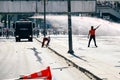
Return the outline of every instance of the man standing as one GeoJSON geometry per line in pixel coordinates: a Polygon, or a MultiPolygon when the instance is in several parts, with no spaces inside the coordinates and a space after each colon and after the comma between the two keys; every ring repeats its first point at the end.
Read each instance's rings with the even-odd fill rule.
{"type": "Polygon", "coordinates": [[[9,39],[9,29],[7,27],[5,33],[6,31],[6,39],[9,39]]]}
{"type": "Polygon", "coordinates": [[[90,47],[90,43],[93,38],[94,42],[94,43],[97,48],[95,36],[95,30],[99,28],[100,25],[95,28],[92,26],[91,25],[91,30],[89,30],[89,32],[88,36],[89,40],[88,47],[90,47]],[[89,38],[89,36],[90,36],[90,37],[89,38]]]}

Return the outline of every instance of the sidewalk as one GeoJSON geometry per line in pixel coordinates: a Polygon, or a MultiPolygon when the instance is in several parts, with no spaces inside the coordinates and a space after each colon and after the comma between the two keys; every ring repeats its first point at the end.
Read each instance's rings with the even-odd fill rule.
{"type": "MultiPolygon", "coordinates": [[[[69,61],[77,68],[83,72],[87,75],[93,80],[120,80],[120,73],[119,75],[120,69],[118,68],[112,67],[111,65],[107,64],[106,63],[101,61],[98,59],[88,56],[83,55],[82,52],[80,55],[79,53],[80,51],[84,51],[84,52],[86,51],[88,53],[97,53],[95,52],[93,52],[89,49],[96,49],[96,51],[98,50],[96,48],[92,48],[88,49],[87,47],[81,48],[78,50],[75,49],[75,51],[74,55],[72,55],[66,52],[68,52],[68,45],[64,44],[67,43],[66,37],[63,38],[61,39],[65,42],[63,42],[60,40],[58,39],[60,38],[52,38],[50,44],[48,48],[50,49],[60,56],[69,61]]],[[[42,41],[42,37],[38,38],[37,39],[37,40],[42,41]]],[[[84,39],[82,42],[84,43],[83,41],[85,41],[84,39]]],[[[101,50],[103,49],[101,48],[100,48],[101,50]]],[[[93,56],[95,56],[94,54],[93,56]]],[[[82,46],[82,43],[81,44],[82,46]]]]}

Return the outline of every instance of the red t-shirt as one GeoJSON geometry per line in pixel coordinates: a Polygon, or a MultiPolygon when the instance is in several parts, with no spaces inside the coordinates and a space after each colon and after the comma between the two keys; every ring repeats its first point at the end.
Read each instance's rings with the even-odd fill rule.
{"type": "Polygon", "coordinates": [[[95,29],[91,29],[89,32],[89,34],[94,36],[95,34],[95,29]]]}

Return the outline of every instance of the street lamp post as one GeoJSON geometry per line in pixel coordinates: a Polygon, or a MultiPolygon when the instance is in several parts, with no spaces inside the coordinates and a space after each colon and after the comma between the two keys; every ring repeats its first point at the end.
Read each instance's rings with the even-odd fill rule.
{"type": "Polygon", "coordinates": [[[46,0],[44,0],[44,27],[43,34],[45,38],[46,35],[46,0]]]}
{"type": "Polygon", "coordinates": [[[35,13],[37,17],[38,11],[38,6],[37,8],[38,5],[37,4],[38,0],[36,0],[36,8],[35,13]]]}
{"type": "Polygon", "coordinates": [[[68,2],[68,32],[69,44],[69,48],[68,53],[73,54],[74,54],[73,48],[72,45],[72,29],[71,25],[72,27],[71,18],[71,0],[67,0],[68,2]]]}
{"type": "MultiPolygon", "coordinates": [[[[37,5],[38,1],[39,0],[36,0],[36,5],[35,16],[37,17],[39,13],[38,12],[38,3],[37,5]]],[[[35,27],[36,31],[35,29],[36,33],[38,31],[38,27],[37,18],[35,20],[35,27]]],[[[38,32],[36,36],[38,37],[38,32]]]]}
{"type": "MultiPolygon", "coordinates": [[[[38,3],[37,5],[38,0],[36,0],[36,7],[35,14],[36,18],[38,14],[38,3]]],[[[37,29],[37,17],[35,20],[36,25],[35,26],[37,29]]]]}

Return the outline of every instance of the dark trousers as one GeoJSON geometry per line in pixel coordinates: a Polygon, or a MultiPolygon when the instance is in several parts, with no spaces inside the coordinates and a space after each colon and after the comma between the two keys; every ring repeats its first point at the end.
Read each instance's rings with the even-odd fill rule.
{"type": "Polygon", "coordinates": [[[89,43],[88,44],[88,48],[90,45],[90,43],[93,38],[94,42],[94,43],[97,48],[95,36],[93,35],[94,36],[90,36],[89,43]]]}
{"type": "Polygon", "coordinates": [[[48,41],[48,38],[43,38],[42,47],[44,47],[46,41],[48,41]]]}
{"type": "Polygon", "coordinates": [[[49,39],[46,45],[46,47],[48,47],[50,42],[50,41],[49,39]]]}

